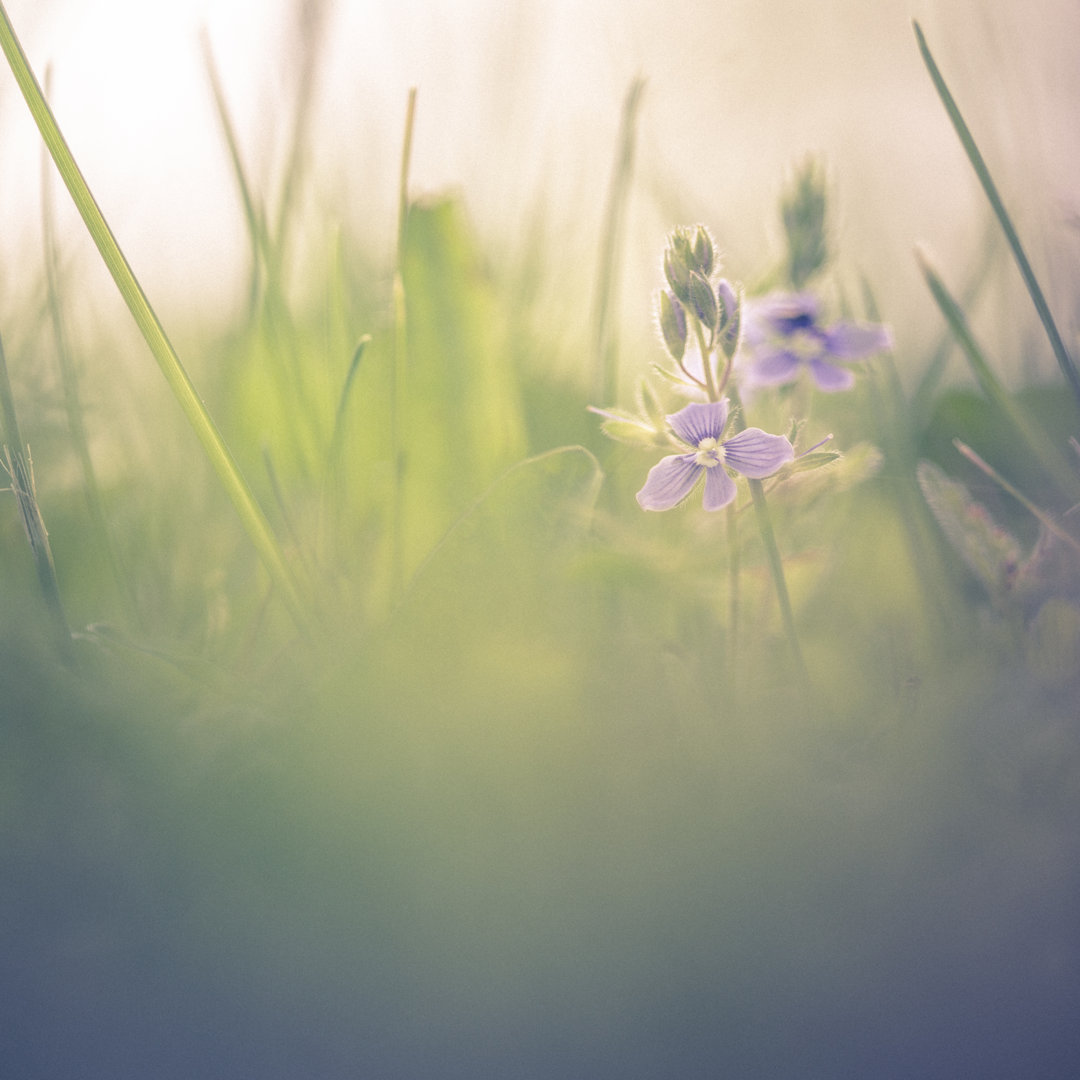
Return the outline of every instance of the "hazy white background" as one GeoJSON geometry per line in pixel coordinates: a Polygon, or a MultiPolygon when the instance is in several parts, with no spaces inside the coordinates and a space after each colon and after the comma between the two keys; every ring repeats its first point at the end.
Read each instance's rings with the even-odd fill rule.
{"type": "MultiPolygon", "coordinates": [[[[1077,198],[1080,4],[1067,0],[637,0],[339,0],[331,4],[320,82],[309,194],[328,220],[349,220],[389,254],[406,90],[419,87],[412,186],[416,192],[461,189],[474,222],[492,245],[511,246],[543,203],[549,238],[577,268],[594,258],[624,92],[635,75],[646,78],[626,257],[624,306],[646,308],[663,236],[675,211],[709,223],[722,241],[731,275],[752,277],[778,252],[775,200],[786,169],[810,150],[826,156],[835,186],[834,225],[844,261],[870,275],[887,313],[920,348],[938,327],[913,265],[912,246],[924,242],[957,288],[981,248],[985,205],[929,82],[914,43],[910,18],[917,15],[1002,184],[1070,336],[1076,326],[1077,198]]],[[[297,12],[292,0],[6,0],[7,10],[39,75],[52,64],[54,109],[89,182],[153,300],[168,313],[226,316],[242,297],[246,254],[242,218],[212,107],[197,37],[201,25],[209,32],[250,170],[258,181],[270,179],[288,137],[297,12]]],[[[37,273],[40,229],[38,139],[7,67],[0,71],[0,312],[10,312],[37,273]]],[[[1000,303],[1017,281],[1005,268],[983,313],[999,348],[1011,351],[1030,329],[1024,305],[1000,303]]],[[[71,213],[66,213],[65,251],[86,269],[86,290],[105,285],[71,213]]]]}

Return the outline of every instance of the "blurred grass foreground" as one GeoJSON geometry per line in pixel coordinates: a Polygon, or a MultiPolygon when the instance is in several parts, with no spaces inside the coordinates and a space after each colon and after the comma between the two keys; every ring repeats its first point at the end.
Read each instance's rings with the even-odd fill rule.
{"type": "MultiPolygon", "coordinates": [[[[536,223],[522,223],[531,240],[495,255],[477,239],[462,196],[412,196],[408,174],[414,98],[406,104],[396,250],[375,251],[337,221],[309,245],[316,287],[291,285],[305,134],[302,107],[276,205],[258,198],[208,49],[208,70],[252,245],[248,301],[227,329],[168,328],[189,346],[183,363],[80,176],[1,10],[5,52],[57,166],[170,390],[167,397],[122,374],[110,351],[66,332],[73,281],[48,198],[40,278],[21,307],[0,296],[0,387],[7,486],[0,509],[0,1072],[13,1078],[363,1078],[1072,1077],[1080,1070],[1080,576],[1077,572],[1078,408],[1067,341],[1036,342],[1061,370],[1020,386],[1003,383],[963,314],[982,278],[950,287],[926,260],[924,317],[942,328],[936,352],[912,356],[900,325],[847,392],[816,394],[808,381],[744,396],[748,420],[793,437],[796,463],[714,515],[696,497],[670,514],[645,514],[633,497],[657,459],[652,421],[685,404],[685,389],[655,374],[664,345],[626,333],[615,298],[642,85],[630,87],[594,266],[566,271],[536,223]],[[798,651],[786,632],[758,496],[778,547],[798,651]],[[966,361],[966,380],[942,377],[953,349],[966,361]]],[[[751,298],[778,288],[814,289],[837,317],[875,321],[882,282],[860,282],[846,253],[833,251],[827,205],[858,179],[827,185],[814,163],[798,168],[780,215],[785,241],[760,267],[723,267],[751,298]]],[[[315,45],[300,57],[299,101],[319,55],[315,45]]],[[[669,314],[662,336],[680,352],[678,319],[669,314]]]]}

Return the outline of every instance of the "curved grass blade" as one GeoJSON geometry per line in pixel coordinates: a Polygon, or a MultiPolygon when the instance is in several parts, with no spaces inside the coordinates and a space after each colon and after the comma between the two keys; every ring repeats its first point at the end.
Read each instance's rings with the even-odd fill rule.
{"type": "Polygon", "coordinates": [[[967,445],[958,439],[953,439],[954,444],[957,450],[1025,508],[1054,536],[1080,553],[1080,541],[1061,526],[1054,517],[1037,506],[967,445]]]}
{"type": "Polygon", "coordinates": [[[404,533],[403,514],[404,462],[403,451],[405,443],[404,418],[407,395],[408,324],[404,276],[405,249],[409,211],[409,177],[416,112],[417,88],[412,86],[408,93],[399,177],[396,261],[392,290],[394,336],[392,394],[390,410],[391,422],[391,450],[394,473],[391,555],[391,586],[394,597],[399,595],[404,582],[404,533]]]}
{"type": "MultiPolygon", "coordinates": [[[[441,538],[427,553],[416,568],[401,596],[398,610],[444,555],[456,538],[478,520],[482,513],[517,480],[531,475],[540,476],[540,470],[551,469],[556,488],[560,482],[571,483],[564,474],[565,469],[581,466],[582,475],[572,477],[571,487],[576,487],[576,492],[559,510],[557,499],[524,500],[529,509],[537,514],[537,527],[517,529],[516,535],[533,548],[533,558],[541,551],[550,553],[557,545],[556,537],[560,526],[572,521],[580,530],[587,527],[604,478],[603,468],[594,454],[583,446],[569,445],[548,450],[517,462],[502,472],[448,527],[441,538]]],[[[505,509],[495,516],[499,522],[497,545],[503,550],[506,542],[505,517],[515,512],[505,509]]],[[[480,557],[474,544],[469,544],[470,559],[480,557]]],[[[469,580],[469,575],[456,572],[451,575],[460,580],[469,580]]],[[[519,504],[516,513],[523,512],[519,504]]]]}
{"type": "Polygon", "coordinates": [[[16,498],[34,561],[39,582],[52,625],[58,652],[66,664],[75,662],[71,634],[62,603],[46,527],[37,501],[32,464],[28,449],[22,441],[3,349],[0,340],[0,467],[10,479],[10,487],[16,498]]]}
{"type": "Polygon", "coordinates": [[[610,186],[601,241],[600,259],[593,315],[594,354],[598,365],[598,383],[596,391],[601,401],[608,403],[615,401],[618,381],[617,349],[611,329],[611,310],[617,290],[620,244],[634,163],[637,113],[645,83],[643,78],[637,77],[632,81],[624,100],[618,142],[618,151],[610,186]]]}
{"type": "Polygon", "coordinates": [[[345,418],[351,391],[365,351],[372,339],[371,334],[363,334],[354,351],[338,401],[332,434],[327,454],[326,473],[330,474],[337,466],[340,456],[345,430],[345,418]]]}
{"type": "Polygon", "coordinates": [[[913,20],[914,31],[923,60],[966,154],[974,169],[1002,229],[1062,371],[1080,407],[1080,372],[1065,346],[1041,289],[983,158],[967,125],[933,58],[918,22],[913,20]]]}
{"type": "MultiPolygon", "coordinates": [[[[287,249],[289,227],[294,221],[296,200],[304,179],[308,156],[307,149],[318,77],[320,56],[324,47],[332,6],[331,0],[303,0],[291,5],[295,19],[291,40],[295,43],[295,70],[297,74],[287,158],[282,179],[273,236],[275,260],[281,261],[287,249]]],[[[277,277],[281,271],[279,264],[274,272],[277,277]]]]}
{"type": "Polygon", "coordinates": [[[271,244],[267,232],[263,207],[257,201],[245,169],[238,139],[229,109],[214,56],[208,32],[203,28],[200,34],[200,43],[211,91],[244,213],[253,259],[250,303],[253,311],[257,302],[261,267],[270,261],[271,244]]]}
{"type": "Polygon", "coordinates": [[[181,362],[164,329],[108,225],[70,151],[27,60],[3,4],[0,0],[0,46],[61,176],[101,256],[169,386],[192,427],[272,579],[297,624],[306,629],[308,620],[297,583],[265,516],[181,362]]]}
{"type": "Polygon", "coordinates": [[[1061,491],[1076,494],[1076,483],[1071,471],[1058,449],[1040,428],[1030,423],[1001,383],[986,360],[968,325],[965,315],[923,253],[917,250],[916,257],[930,291],[969,363],[982,391],[1008,421],[1017,436],[1037,459],[1041,461],[1061,491]]]}
{"type": "MultiPolygon", "coordinates": [[[[952,350],[956,343],[950,328],[945,328],[940,339],[915,388],[910,400],[910,411],[917,423],[925,423],[933,408],[933,403],[946,369],[952,350]]],[[[993,264],[992,257],[999,240],[992,221],[988,221],[983,247],[975,261],[974,268],[959,295],[959,302],[962,310],[971,310],[981,295],[990,277],[990,270],[993,264]]]]}

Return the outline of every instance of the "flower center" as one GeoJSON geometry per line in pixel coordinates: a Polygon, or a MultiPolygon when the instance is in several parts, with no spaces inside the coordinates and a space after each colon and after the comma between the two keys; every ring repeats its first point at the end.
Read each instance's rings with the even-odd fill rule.
{"type": "Polygon", "coordinates": [[[695,459],[696,463],[707,468],[712,468],[723,463],[725,456],[724,446],[715,437],[706,437],[697,444],[695,459]]]}
{"type": "Polygon", "coordinates": [[[819,331],[808,328],[799,328],[788,336],[784,342],[785,349],[802,361],[807,362],[821,356],[824,352],[824,341],[819,331]]]}

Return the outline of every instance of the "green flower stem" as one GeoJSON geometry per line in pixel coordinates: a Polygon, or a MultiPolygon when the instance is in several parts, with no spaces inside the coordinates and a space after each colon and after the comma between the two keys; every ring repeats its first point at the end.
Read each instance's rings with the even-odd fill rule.
{"type": "MultiPolygon", "coordinates": [[[[762,480],[747,478],[752,498],[757,523],[778,602],[785,633],[792,656],[802,677],[808,678],[807,672],[796,628],[780,552],[776,540],[762,480]]],[[[729,391],[733,408],[733,425],[740,431],[746,428],[736,387],[732,386],[729,391]]]]}
{"type": "Polygon", "coordinates": [[[734,500],[726,509],[726,530],[727,534],[729,583],[728,608],[729,636],[727,651],[730,677],[734,678],[738,669],[740,587],[740,555],[738,543],[738,514],[734,500]]]}
{"type": "Polygon", "coordinates": [[[706,342],[703,328],[701,322],[689,311],[687,316],[692,319],[699,347],[705,379],[705,388],[710,402],[719,402],[719,394],[713,372],[711,357],[712,348],[706,342]]]}
{"type": "Polygon", "coordinates": [[[25,100],[61,176],[101,256],[169,386],[192,427],[272,579],[297,624],[306,630],[308,619],[297,582],[264,515],[174,349],[97,204],[66,143],[17,38],[5,8],[0,0],[0,44],[25,100]]]}
{"type": "Polygon", "coordinates": [[[807,673],[796,629],[780,552],[776,541],[762,481],[754,479],[748,479],[758,526],[778,601],[785,632],[792,655],[801,674],[805,677],[807,673]]]}

